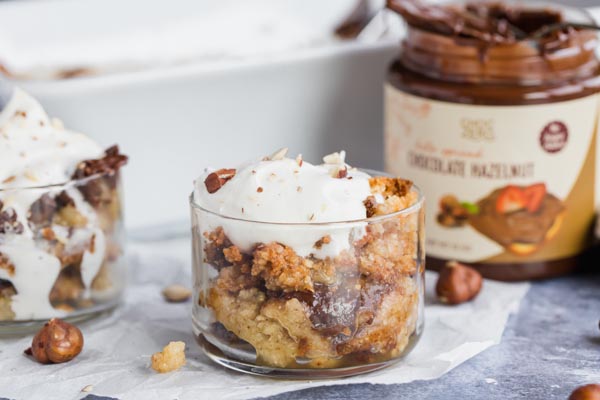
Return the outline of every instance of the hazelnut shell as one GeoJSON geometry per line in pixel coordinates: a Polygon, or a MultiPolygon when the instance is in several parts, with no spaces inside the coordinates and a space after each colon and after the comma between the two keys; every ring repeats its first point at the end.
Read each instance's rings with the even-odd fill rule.
{"type": "Polygon", "coordinates": [[[449,262],[440,272],[436,287],[436,292],[439,298],[443,303],[456,305],[473,300],[479,293],[483,284],[483,280],[481,274],[476,270],[456,262],[449,262]]]}
{"type": "Polygon", "coordinates": [[[569,398],[569,400],[600,400],[600,384],[590,384],[578,388],[574,391],[569,398]]]}
{"type": "Polygon", "coordinates": [[[33,337],[31,348],[25,351],[31,354],[37,361],[43,364],[68,362],[77,356],[82,351],[84,340],[81,331],[76,327],[57,318],[53,318],[42,327],[38,333],[33,337]]]}

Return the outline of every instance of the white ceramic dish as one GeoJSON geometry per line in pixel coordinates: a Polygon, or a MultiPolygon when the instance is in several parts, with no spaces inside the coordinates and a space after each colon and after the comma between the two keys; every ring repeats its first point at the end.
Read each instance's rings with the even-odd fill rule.
{"type": "MultiPolygon", "coordinates": [[[[51,115],[60,116],[68,126],[90,135],[106,145],[117,143],[131,156],[131,162],[125,172],[125,190],[128,227],[136,228],[187,220],[187,196],[192,189],[192,181],[205,166],[225,167],[284,146],[289,147],[292,153],[303,152],[306,159],[317,161],[325,154],[344,148],[357,166],[376,169],[382,169],[383,140],[382,135],[382,87],[388,63],[397,51],[397,39],[370,43],[354,42],[336,43],[318,48],[286,53],[282,56],[207,64],[195,63],[145,71],[66,80],[19,82],[22,86],[38,98],[51,115]]],[[[66,4],[66,0],[54,1],[58,4],[66,4]]],[[[600,16],[600,8],[593,13],[600,16]]]]}
{"type": "Polygon", "coordinates": [[[128,226],[134,228],[188,220],[187,197],[192,188],[192,181],[207,166],[226,167],[285,146],[292,152],[302,152],[307,160],[318,161],[325,154],[344,148],[357,166],[378,169],[382,168],[382,84],[387,64],[397,50],[396,41],[389,40],[372,43],[357,42],[340,42],[271,57],[252,58],[215,64],[193,63],[132,73],[113,74],[64,80],[31,80],[17,82],[40,100],[51,116],[59,116],[70,128],[84,132],[106,145],[118,143],[131,160],[124,176],[124,182],[128,226]]]}
{"type": "Polygon", "coordinates": [[[382,83],[385,67],[395,51],[392,45],[369,46],[354,44],[269,63],[254,63],[211,71],[193,65],[165,70],[142,72],[128,76],[118,75],[62,81],[23,82],[22,86],[39,99],[50,114],[60,116],[70,128],[86,133],[107,145],[117,142],[131,160],[124,177],[128,226],[133,227],[187,219],[187,195],[191,192],[193,179],[200,174],[205,166],[226,167],[285,146],[293,152],[303,152],[306,159],[317,161],[324,155],[344,148],[358,166],[381,169],[382,139],[382,83]]]}

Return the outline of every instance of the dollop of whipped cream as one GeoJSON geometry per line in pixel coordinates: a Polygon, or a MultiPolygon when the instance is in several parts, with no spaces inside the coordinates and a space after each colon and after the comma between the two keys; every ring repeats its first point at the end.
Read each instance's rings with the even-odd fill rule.
{"type": "Polygon", "coordinates": [[[335,153],[324,157],[324,164],[314,165],[302,160],[301,155],[295,159],[285,157],[287,149],[283,149],[273,155],[257,162],[248,163],[236,169],[234,176],[214,192],[210,193],[205,182],[209,175],[216,172],[207,172],[196,181],[195,201],[205,209],[224,216],[254,221],[278,223],[310,223],[341,222],[363,219],[367,216],[364,201],[370,194],[369,175],[351,167],[345,163],[345,152],[335,153]]]}
{"type": "Polygon", "coordinates": [[[51,120],[37,100],[19,88],[16,88],[11,99],[0,113],[0,189],[40,186],[65,183],[69,181],[78,163],[83,160],[103,158],[103,150],[98,144],[85,135],[66,130],[60,121],[55,119],[51,120]]]}
{"type": "Polygon", "coordinates": [[[207,226],[201,227],[205,233],[221,227],[230,240],[243,251],[251,251],[256,244],[276,242],[292,247],[301,257],[311,254],[318,258],[335,257],[343,250],[350,248],[351,243],[364,235],[365,222],[358,222],[345,226],[326,225],[322,223],[357,221],[367,218],[364,202],[371,194],[368,174],[351,167],[345,161],[345,152],[333,153],[323,158],[324,164],[314,165],[302,160],[301,156],[294,158],[287,158],[287,148],[259,161],[247,163],[234,170],[208,171],[195,182],[194,202],[205,209],[219,215],[239,219],[244,221],[229,220],[213,215],[202,215],[207,226]],[[325,246],[315,246],[316,242],[327,235],[330,240],[325,246]],[[283,225],[254,223],[245,221],[301,225],[283,225]]]}

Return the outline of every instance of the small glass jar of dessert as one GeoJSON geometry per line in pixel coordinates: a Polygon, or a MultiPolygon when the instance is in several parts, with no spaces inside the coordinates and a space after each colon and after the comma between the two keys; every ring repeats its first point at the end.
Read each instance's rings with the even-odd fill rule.
{"type": "Polygon", "coordinates": [[[54,316],[79,321],[115,306],[120,298],[125,281],[124,236],[119,168],[128,161],[115,146],[104,150],[88,137],[65,130],[59,121],[49,119],[39,104],[23,91],[16,89],[7,105],[0,112],[0,147],[3,156],[0,163],[0,334],[13,334],[34,329],[54,316]]]}
{"type": "Polygon", "coordinates": [[[349,376],[382,368],[398,360],[414,347],[423,329],[424,252],[423,245],[424,208],[421,193],[411,182],[378,173],[354,169],[345,164],[343,152],[325,156],[323,165],[311,165],[300,158],[287,158],[284,150],[257,162],[246,164],[236,169],[222,169],[206,173],[198,179],[190,200],[192,221],[194,300],[192,317],[194,332],[206,354],[217,363],[242,372],[280,377],[313,378],[349,376]]]}

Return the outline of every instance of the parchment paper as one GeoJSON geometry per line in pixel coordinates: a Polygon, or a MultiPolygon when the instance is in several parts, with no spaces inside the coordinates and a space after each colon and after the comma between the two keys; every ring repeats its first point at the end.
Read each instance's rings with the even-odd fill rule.
{"type": "Polygon", "coordinates": [[[500,341],[509,315],[517,310],[528,289],[529,284],[509,284],[486,281],[482,292],[474,302],[456,307],[442,306],[435,301],[433,288],[437,277],[435,273],[427,273],[426,323],[425,332],[414,351],[398,364],[378,372],[346,379],[323,381],[280,381],[243,375],[214,365],[203,355],[191,332],[190,304],[168,304],[162,298],[160,290],[169,283],[190,283],[189,251],[187,238],[162,242],[130,245],[130,268],[132,277],[123,306],[111,315],[81,325],[85,340],[84,351],[70,363],[55,365],[40,365],[23,355],[23,350],[29,346],[31,337],[0,339],[0,397],[19,399],[79,399],[87,396],[80,390],[89,385],[93,387],[90,393],[124,399],[245,399],[321,385],[364,383],[394,384],[436,378],[500,341]],[[187,343],[187,364],[181,371],[159,375],[149,368],[151,354],[159,350],[170,341],[181,340],[187,343]]]}

